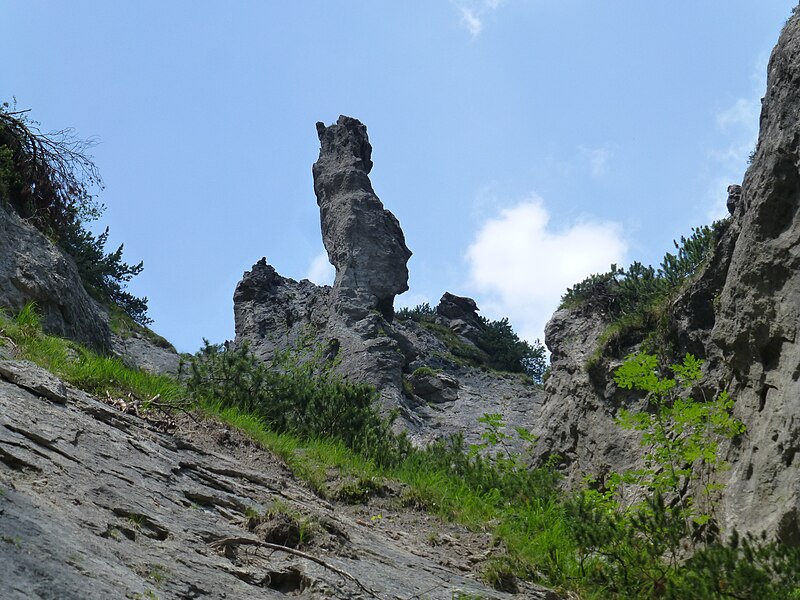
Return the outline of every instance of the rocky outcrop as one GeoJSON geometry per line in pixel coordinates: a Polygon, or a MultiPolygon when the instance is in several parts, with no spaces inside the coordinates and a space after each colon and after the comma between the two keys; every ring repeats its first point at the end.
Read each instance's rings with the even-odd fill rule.
{"type": "Polygon", "coordinates": [[[568,485],[581,484],[587,475],[602,481],[604,474],[633,467],[640,455],[637,437],[621,430],[614,421],[622,401],[612,383],[593,376],[587,366],[608,323],[607,318],[593,306],[562,310],[556,312],[546,326],[545,342],[551,353],[551,374],[545,383],[542,409],[534,418],[534,433],[539,436],[535,449],[535,458],[542,464],[556,454],[568,485]]]}
{"type": "Polygon", "coordinates": [[[326,286],[318,286],[307,280],[299,282],[280,276],[275,269],[262,258],[249,271],[245,272],[234,293],[234,313],[237,344],[247,343],[251,350],[264,361],[271,361],[276,350],[283,350],[298,347],[307,341],[315,343],[324,337],[324,331],[330,316],[329,300],[330,288],[326,286]]]}
{"type": "Polygon", "coordinates": [[[405,243],[403,232],[395,216],[385,208],[374,192],[368,176],[373,166],[366,127],[359,121],[350,117],[340,116],[336,123],[327,127],[322,122],[316,124],[321,146],[319,158],[313,166],[314,188],[320,210],[323,242],[336,272],[332,293],[332,301],[339,311],[361,308],[378,310],[387,320],[392,320],[394,297],[408,289],[408,272],[406,264],[411,254],[405,243]]]}
{"type": "Polygon", "coordinates": [[[469,441],[478,441],[477,421],[485,412],[501,413],[511,423],[522,426],[531,423],[525,412],[538,388],[515,376],[489,383],[491,378],[452,352],[474,357],[481,353],[475,345],[483,325],[474,300],[445,293],[430,323],[422,324],[394,319],[394,297],[407,289],[408,271],[406,265],[410,255],[399,223],[375,195],[368,176],[372,166],[371,149],[365,126],[356,119],[343,116],[333,125],[316,124],[321,146],[319,159],[313,167],[314,187],[320,209],[323,242],[337,274],[332,288],[282,277],[263,258],[244,274],[234,293],[235,345],[246,344],[264,362],[272,361],[275,351],[309,346],[319,358],[333,363],[342,375],[351,380],[371,384],[378,390],[385,413],[400,412],[397,428],[407,431],[419,445],[453,433],[468,433],[469,441]]]}
{"type": "MultiPolygon", "coordinates": [[[[469,572],[477,572],[491,555],[491,535],[448,524],[425,514],[402,508],[395,489],[394,498],[370,500],[369,508],[320,499],[295,480],[285,466],[240,434],[213,422],[196,422],[188,418],[146,421],[122,412],[66,384],[31,363],[0,362],[0,576],[3,600],[104,600],[110,598],[319,598],[424,598],[448,600],[461,594],[496,600],[513,597],[480,584],[469,572]],[[287,550],[259,548],[271,542],[287,550]],[[379,521],[363,516],[381,514],[379,521]]],[[[520,581],[519,597],[543,600],[558,600],[557,594],[520,581]]]]}
{"type": "MultiPolygon", "coordinates": [[[[788,20],[769,62],[767,92],[763,102],[757,151],[741,186],[729,186],[732,217],[704,271],[688,285],[670,308],[670,334],[676,358],[688,351],[706,360],[704,385],[710,395],[727,388],[735,402],[734,415],[746,425],[748,432],[731,443],[726,455],[733,468],[719,475],[724,486],[721,518],[723,527],[776,532],[784,542],[800,545],[800,396],[800,340],[797,333],[800,320],[800,126],[797,116],[800,112],[800,12],[788,20]]],[[[606,324],[601,316],[589,310],[574,309],[558,311],[547,326],[546,342],[552,353],[552,375],[547,383],[545,405],[535,429],[542,435],[538,445],[563,455],[567,474],[576,482],[580,474],[602,475],[605,470],[623,470],[632,465],[640,451],[635,437],[626,437],[612,421],[619,407],[630,401],[609,380],[619,357],[637,349],[640,339],[623,340],[620,348],[596,361],[588,358],[598,350],[600,334],[606,324]]]]}
{"type": "Polygon", "coordinates": [[[78,341],[100,352],[107,352],[111,346],[111,335],[106,314],[100,306],[85,290],[73,260],[49,241],[41,232],[18,217],[14,211],[0,204],[0,307],[15,312],[20,311],[27,302],[35,301],[42,318],[43,329],[48,333],[78,341]]]}

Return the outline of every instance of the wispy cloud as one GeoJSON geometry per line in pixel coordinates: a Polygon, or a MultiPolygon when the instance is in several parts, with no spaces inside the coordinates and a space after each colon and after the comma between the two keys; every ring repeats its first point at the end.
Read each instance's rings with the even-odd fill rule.
{"type": "Polygon", "coordinates": [[[460,14],[460,23],[471,35],[474,38],[478,37],[484,28],[484,22],[489,13],[497,9],[505,0],[452,0],[460,14]]]}
{"type": "Polygon", "coordinates": [[[740,183],[747,166],[750,155],[757,143],[761,105],[760,100],[764,90],[764,78],[766,71],[766,59],[762,56],[754,67],[752,78],[753,86],[750,94],[737,99],[717,112],[714,116],[721,142],[716,148],[712,148],[708,153],[713,174],[709,179],[707,195],[709,206],[707,216],[710,220],[722,218],[728,214],[726,206],[727,195],[726,191],[729,184],[740,183]]]}
{"type": "Polygon", "coordinates": [[[473,38],[477,37],[483,29],[483,23],[474,10],[466,7],[461,7],[461,24],[469,31],[473,38]]]}
{"type": "Polygon", "coordinates": [[[617,223],[585,220],[577,222],[566,228],[555,230],[550,225],[550,215],[542,199],[535,194],[485,222],[476,234],[467,252],[471,282],[482,294],[479,302],[484,313],[493,314],[497,317],[508,316],[522,337],[531,340],[542,337],[545,323],[553,313],[566,289],[592,273],[607,271],[612,263],[624,263],[628,245],[622,237],[622,227],[617,223]]]}
{"type": "Polygon", "coordinates": [[[591,176],[595,179],[601,178],[607,173],[609,161],[613,155],[613,148],[611,144],[606,144],[598,148],[591,148],[582,146],[578,147],[582,155],[588,160],[591,176]]]}
{"type": "Polygon", "coordinates": [[[307,273],[306,278],[318,285],[331,285],[335,277],[335,269],[329,261],[327,252],[323,251],[313,258],[309,266],[307,273]]]}
{"type": "Polygon", "coordinates": [[[716,116],[717,125],[724,131],[728,131],[734,127],[740,127],[753,128],[753,124],[757,124],[760,108],[759,98],[754,97],[748,98],[740,98],[731,106],[717,113],[716,116]]]}

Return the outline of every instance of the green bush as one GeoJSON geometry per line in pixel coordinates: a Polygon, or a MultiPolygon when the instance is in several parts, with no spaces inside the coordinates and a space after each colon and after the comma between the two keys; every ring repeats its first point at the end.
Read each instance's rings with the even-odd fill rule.
{"type": "Polygon", "coordinates": [[[591,275],[567,290],[562,299],[561,306],[566,308],[587,305],[606,314],[612,321],[647,309],[654,303],[669,297],[679,290],[684,283],[699,270],[708,258],[716,243],[729,222],[724,220],[715,222],[710,226],[693,228],[690,236],[673,242],[676,249],[676,254],[666,253],[658,269],[635,262],[626,270],[611,264],[609,272],[591,275]]]}
{"type": "Polygon", "coordinates": [[[645,393],[648,407],[640,412],[621,411],[618,422],[623,428],[639,431],[645,451],[643,467],[609,475],[601,486],[585,489],[565,505],[577,547],[581,574],[588,589],[602,590],[602,598],[622,599],[679,598],[798,598],[800,582],[796,566],[800,552],[772,542],[740,539],[735,533],[725,540],[716,527],[715,496],[721,489],[714,475],[726,465],[719,455],[719,440],[736,438],[745,428],[731,416],[732,402],[724,391],[710,400],[689,398],[688,392],[699,387],[702,362],[687,354],[682,363],[671,365],[665,376],[655,356],[640,354],[630,356],[614,374],[617,386],[645,393]]]}
{"type": "Polygon", "coordinates": [[[413,320],[418,322],[427,321],[432,321],[436,313],[435,308],[431,307],[429,303],[425,302],[413,308],[403,308],[395,313],[396,318],[403,320],[413,320]]]}
{"type": "Polygon", "coordinates": [[[122,244],[116,251],[107,253],[105,247],[108,237],[108,229],[96,237],[85,225],[101,217],[104,207],[94,199],[93,190],[102,188],[102,181],[96,167],[87,153],[93,142],[76,138],[70,129],[43,135],[38,129],[38,124],[27,117],[27,111],[17,111],[5,103],[0,106],[0,199],[50,238],[74,258],[84,285],[98,300],[121,307],[139,324],[146,325],[151,321],[146,315],[148,298],[138,298],[125,291],[126,284],[142,271],[142,263],[130,265],[122,261],[122,244]]]}
{"type": "Polygon", "coordinates": [[[494,321],[482,318],[483,327],[477,345],[487,356],[486,364],[491,368],[502,371],[527,374],[537,383],[542,383],[545,371],[547,367],[546,352],[544,346],[537,340],[532,344],[519,338],[511,326],[507,318],[494,321]]]}
{"type": "Polygon", "coordinates": [[[381,417],[376,407],[377,394],[371,386],[346,381],[334,373],[330,363],[298,352],[279,352],[269,367],[255,357],[246,346],[236,348],[206,343],[191,360],[187,387],[197,400],[226,408],[233,407],[258,416],[267,428],[276,432],[288,432],[307,439],[328,438],[341,440],[345,445],[381,465],[389,465],[399,463],[411,449],[405,436],[394,435],[387,420],[381,417]]]}

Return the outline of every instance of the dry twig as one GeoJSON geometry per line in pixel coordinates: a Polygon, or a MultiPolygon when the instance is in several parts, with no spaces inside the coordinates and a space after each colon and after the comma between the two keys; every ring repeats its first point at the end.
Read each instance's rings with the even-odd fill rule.
{"type": "Polygon", "coordinates": [[[337,574],[354,582],[360,589],[374,598],[379,598],[379,596],[351,574],[328,563],[317,557],[289,547],[281,545],[243,537],[232,537],[225,538],[209,543],[209,546],[216,548],[223,548],[227,546],[238,545],[248,545],[268,548],[273,550],[280,551],[297,556],[316,563],[337,574]]]}

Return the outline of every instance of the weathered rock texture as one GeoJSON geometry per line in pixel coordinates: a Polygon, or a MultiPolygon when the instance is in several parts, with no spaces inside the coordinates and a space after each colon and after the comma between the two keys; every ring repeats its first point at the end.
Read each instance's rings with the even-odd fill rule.
{"type": "Polygon", "coordinates": [[[455,432],[469,432],[470,440],[477,440],[476,420],[487,412],[501,413],[518,426],[530,422],[526,416],[535,388],[518,377],[498,378],[492,384],[480,370],[465,365],[442,340],[443,331],[452,343],[477,354],[475,343],[482,326],[474,300],[446,293],[437,309],[436,320],[426,328],[412,321],[399,322],[394,319],[394,296],[407,290],[408,271],[406,265],[410,255],[397,219],[386,209],[375,194],[368,176],[372,166],[371,149],[364,124],[344,115],[333,125],[316,124],[321,146],[319,159],[313,167],[314,187],[320,209],[323,240],[332,264],[336,267],[336,278],[332,288],[317,286],[306,280],[299,282],[282,277],[263,258],[244,274],[233,295],[237,345],[245,343],[262,359],[270,362],[276,350],[309,345],[335,364],[344,377],[376,386],[385,411],[400,409],[398,427],[407,430],[418,444],[455,432]],[[442,370],[436,375],[412,378],[416,369],[425,366],[442,370]]]}
{"type": "Polygon", "coordinates": [[[118,333],[112,331],[111,342],[111,354],[118,356],[127,366],[155,374],[178,375],[180,366],[180,357],[173,346],[166,340],[149,331],[130,330],[118,333]]]}
{"type": "MultiPolygon", "coordinates": [[[[491,555],[491,536],[450,525],[422,513],[400,509],[398,502],[356,507],[324,501],[296,482],[284,466],[240,435],[211,422],[195,423],[188,418],[181,420],[182,433],[166,434],[154,423],[121,412],[56,379],[33,364],[0,361],[0,595],[5,600],[104,600],[112,598],[209,599],[300,597],[346,599],[367,598],[396,599],[419,598],[449,600],[462,592],[472,597],[499,599],[512,596],[489,589],[472,576],[491,555]],[[305,522],[306,543],[298,549],[352,575],[361,585],[310,560],[282,551],[258,550],[261,541],[297,548],[300,522],[305,522]],[[257,518],[271,509],[274,516],[257,518]]],[[[558,600],[557,594],[523,583],[518,597],[546,600],[558,600]]]]}
{"type": "Polygon", "coordinates": [[[35,301],[43,320],[43,326],[46,332],[81,342],[100,352],[109,351],[111,344],[110,330],[105,312],[85,290],[73,260],[54,245],[38,230],[18,217],[15,212],[0,204],[0,307],[13,312],[19,311],[28,302],[35,301]]]}
{"type": "Polygon", "coordinates": [[[377,309],[386,319],[392,320],[394,296],[408,290],[408,272],[406,264],[411,255],[396,217],[385,208],[374,192],[368,175],[373,165],[371,158],[372,148],[368,139],[366,126],[352,117],[340,116],[336,124],[326,127],[322,122],[316,124],[321,146],[319,158],[313,166],[314,188],[320,210],[323,242],[336,272],[332,299],[335,305],[349,304],[368,309],[377,309]]]}
{"type": "MultiPolygon", "coordinates": [[[[800,249],[800,93],[800,14],[795,14],[788,22],[771,57],[756,155],[744,178],[741,193],[731,204],[733,215],[706,268],[675,301],[671,311],[671,333],[678,357],[686,350],[706,359],[706,385],[710,394],[726,388],[735,400],[735,415],[747,425],[747,433],[730,445],[727,458],[734,467],[721,475],[725,488],[722,502],[724,527],[777,532],[785,542],[800,543],[800,370],[800,249]]],[[[607,323],[602,315],[587,309],[559,310],[547,326],[546,342],[552,353],[552,377],[547,381],[545,406],[536,428],[542,436],[538,447],[564,455],[568,475],[576,482],[581,474],[601,474],[630,467],[640,452],[635,437],[624,436],[612,420],[619,407],[630,400],[612,384],[610,374],[623,355],[637,348],[637,339],[605,356],[587,373],[587,359],[598,346],[598,337],[607,323]]]]}
{"type": "Polygon", "coordinates": [[[330,290],[327,286],[318,286],[307,280],[299,282],[281,276],[262,258],[249,271],[245,272],[234,293],[234,313],[237,343],[247,343],[256,356],[270,362],[276,350],[296,347],[308,339],[315,341],[319,333],[326,327],[330,314],[329,302],[330,290]]]}
{"type": "Polygon", "coordinates": [[[800,545],[800,371],[800,213],[800,14],[796,12],[784,29],[769,61],[767,91],[762,106],[757,152],[743,182],[742,198],[734,215],[734,231],[738,231],[711,336],[712,349],[718,349],[719,357],[714,366],[718,380],[728,384],[736,402],[736,413],[749,427],[741,443],[731,448],[730,458],[735,460],[726,491],[726,504],[731,522],[779,530],[786,540],[800,545]]]}

